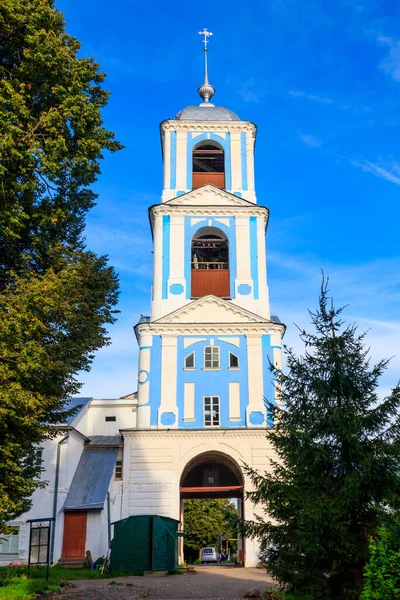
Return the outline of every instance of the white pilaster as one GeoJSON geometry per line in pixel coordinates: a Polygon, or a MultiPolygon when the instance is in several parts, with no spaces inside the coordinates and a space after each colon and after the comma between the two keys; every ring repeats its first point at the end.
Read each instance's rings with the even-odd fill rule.
{"type": "Polygon", "coordinates": [[[170,176],[171,154],[171,146],[170,141],[171,131],[167,130],[164,135],[164,146],[163,150],[164,150],[163,154],[164,162],[164,190],[170,190],[170,176]]]}
{"type": "Polygon", "coordinates": [[[166,427],[171,428],[177,428],[178,424],[178,411],[176,402],[177,386],[177,337],[163,334],[162,339],[161,364],[161,400],[158,418],[158,428],[166,427]],[[163,425],[161,421],[163,413],[173,413],[175,416],[175,422],[170,425],[163,425]]]}
{"type": "Polygon", "coordinates": [[[176,151],[176,186],[177,190],[186,189],[187,157],[186,158],[187,146],[187,132],[178,130],[177,132],[176,151]]]}
{"type": "Polygon", "coordinates": [[[138,366],[138,397],[137,420],[137,428],[150,428],[150,406],[148,405],[149,399],[149,392],[151,372],[150,370],[151,350],[153,339],[152,335],[145,335],[140,338],[140,344],[138,366]]]}
{"type": "Polygon", "coordinates": [[[153,289],[151,311],[151,320],[157,319],[161,314],[162,290],[162,234],[163,236],[162,227],[162,216],[156,213],[153,225],[153,237],[154,241],[153,250],[153,289]]]}
{"type": "Polygon", "coordinates": [[[241,191],[242,184],[241,151],[241,131],[232,131],[230,135],[231,143],[230,152],[231,150],[231,178],[232,192],[241,191]]]}
{"type": "Polygon", "coordinates": [[[269,319],[270,315],[269,296],[267,282],[266,252],[265,227],[263,219],[257,218],[257,233],[258,255],[258,270],[259,292],[259,314],[269,319]]]}
{"type": "Polygon", "coordinates": [[[247,427],[262,427],[265,423],[252,423],[250,419],[251,412],[262,413],[264,416],[265,421],[265,409],[263,395],[263,376],[262,343],[261,334],[255,334],[253,335],[247,334],[248,376],[249,403],[246,412],[246,420],[247,427]]]}
{"type": "Polygon", "coordinates": [[[254,168],[254,138],[251,132],[247,131],[246,134],[246,151],[247,167],[247,171],[248,187],[249,191],[254,193],[255,189],[254,168]]]}
{"type": "Polygon", "coordinates": [[[184,236],[185,232],[184,228],[185,218],[183,215],[173,215],[171,218],[170,253],[170,276],[168,280],[168,291],[172,285],[176,285],[182,286],[183,290],[180,294],[175,294],[169,291],[168,298],[168,310],[172,312],[187,302],[186,297],[186,284],[184,270],[184,254],[185,240],[184,236]]]}

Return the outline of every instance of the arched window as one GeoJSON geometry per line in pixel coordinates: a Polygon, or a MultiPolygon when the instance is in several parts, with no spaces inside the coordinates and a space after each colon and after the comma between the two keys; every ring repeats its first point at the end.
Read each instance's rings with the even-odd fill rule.
{"type": "Polygon", "coordinates": [[[226,235],[219,229],[212,227],[203,227],[194,236],[192,240],[191,255],[191,297],[201,297],[210,294],[221,297],[230,297],[229,247],[226,235]]]}
{"type": "Polygon", "coordinates": [[[220,188],[225,189],[225,175],[224,152],[223,148],[217,143],[211,140],[207,140],[198,144],[193,150],[192,169],[192,185],[193,189],[197,188],[210,183],[220,188]]]}

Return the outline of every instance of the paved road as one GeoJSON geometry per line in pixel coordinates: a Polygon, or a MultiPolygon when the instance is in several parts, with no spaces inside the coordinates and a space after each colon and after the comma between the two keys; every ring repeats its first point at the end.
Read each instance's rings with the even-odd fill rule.
{"type": "Polygon", "coordinates": [[[195,574],[176,575],[164,577],[140,577],[136,576],[115,578],[116,585],[110,585],[110,580],[73,581],[75,588],[68,588],[53,598],[57,600],[140,600],[144,598],[162,600],[243,600],[244,594],[251,588],[259,588],[263,593],[267,587],[273,587],[272,583],[263,570],[252,568],[238,568],[226,566],[199,566],[195,574]]]}

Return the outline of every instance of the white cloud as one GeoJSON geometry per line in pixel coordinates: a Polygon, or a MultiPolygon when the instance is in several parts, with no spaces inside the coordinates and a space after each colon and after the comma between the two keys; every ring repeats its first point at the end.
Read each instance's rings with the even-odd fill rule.
{"type": "Polygon", "coordinates": [[[381,159],[377,162],[372,162],[364,159],[360,161],[358,160],[350,160],[350,163],[355,166],[378,177],[386,180],[397,185],[400,185],[400,162],[395,160],[385,161],[381,159]]]}
{"type": "Polygon", "coordinates": [[[387,57],[380,63],[379,68],[381,69],[395,81],[400,81],[400,41],[395,40],[389,37],[383,36],[378,36],[377,40],[381,44],[389,48],[389,53],[387,57]]]}
{"type": "Polygon", "coordinates": [[[298,133],[299,136],[303,143],[307,146],[311,148],[316,148],[321,146],[322,144],[321,140],[318,139],[312,135],[308,134],[298,133]]]}
{"type": "Polygon", "coordinates": [[[303,91],[290,90],[288,95],[295,97],[302,97],[314,102],[325,104],[332,104],[333,100],[330,98],[326,97],[322,97],[314,94],[310,94],[303,91]]]}
{"type": "Polygon", "coordinates": [[[242,97],[245,102],[249,102],[258,103],[260,99],[263,95],[263,92],[252,89],[254,85],[254,80],[250,79],[243,84],[240,90],[236,92],[242,97]]]}
{"type": "MultiPolygon", "coordinates": [[[[368,331],[365,340],[366,347],[370,349],[371,365],[385,358],[391,359],[379,385],[379,396],[384,396],[398,383],[400,376],[400,353],[399,346],[400,324],[398,317],[398,307],[400,300],[400,273],[398,267],[400,257],[394,257],[390,260],[380,260],[348,266],[330,263],[323,264],[325,275],[329,277],[329,288],[336,307],[347,306],[342,314],[345,323],[356,323],[360,333],[368,331]]],[[[309,310],[316,310],[321,282],[321,271],[315,258],[309,260],[293,255],[276,254],[272,252],[269,256],[269,263],[279,275],[269,279],[271,291],[272,314],[277,314],[288,327],[284,342],[298,354],[304,354],[304,348],[296,325],[309,331],[311,330],[309,310]]]]}

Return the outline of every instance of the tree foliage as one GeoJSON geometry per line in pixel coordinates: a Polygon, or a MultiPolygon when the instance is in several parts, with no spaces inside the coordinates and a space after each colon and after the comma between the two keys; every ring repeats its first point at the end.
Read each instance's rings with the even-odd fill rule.
{"type": "Polygon", "coordinates": [[[364,572],[365,578],[365,583],[362,595],[362,600],[397,600],[400,596],[400,517],[398,513],[395,513],[393,518],[379,528],[377,536],[371,540],[369,549],[370,553],[369,559],[364,572]]]}
{"type": "Polygon", "coordinates": [[[194,551],[198,552],[203,547],[208,546],[219,547],[219,534],[225,534],[229,529],[229,520],[232,515],[237,513],[235,507],[228,499],[188,499],[184,501],[184,529],[185,533],[184,544],[186,551],[194,551]]]}
{"type": "Polygon", "coordinates": [[[328,300],[327,286],[323,283],[317,312],[310,313],[314,332],[300,331],[306,350],[304,357],[297,357],[292,350],[287,350],[287,373],[274,370],[282,390],[279,406],[268,404],[276,425],[266,433],[276,453],[269,472],[263,473],[247,468],[255,489],[247,495],[266,512],[258,521],[244,524],[245,534],[259,536],[261,543],[261,556],[270,572],[292,597],[316,600],[337,600],[359,598],[362,585],[362,572],[368,556],[368,540],[379,524],[383,514],[399,491],[399,423],[400,387],[395,387],[387,398],[380,400],[377,394],[378,381],[387,364],[385,360],[371,367],[365,345],[365,334],[360,335],[354,325],[344,326],[341,316],[342,309],[336,309],[328,300]]]}
{"type": "Polygon", "coordinates": [[[101,109],[106,106],[109,93],[102,88],[104,77],[92,59],[78,58],[79,42],[66,33],[63,15],[55,9],[53,0],[3,0],[0,5],[0,532],[4,527],[4,522],[29,508],[29,497],[38,484],[39,469],[33,458],[32,447],[53,433],[49,426],[65,419],[65,397],[78,392],[80,387],[76,374],[80,370],[88,370],[95,351],[108,343],[106,325],[113,322],[118,292],[117,278],[105,257],[99,257],[86,249],[83,235],[86,213],[94,205],[95,195],[91,188],[100,171],[99,163],[105,149],[114,152],[122,147],[102,125],[101,109]]]}

